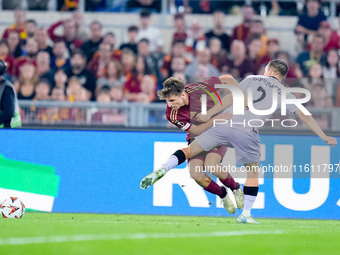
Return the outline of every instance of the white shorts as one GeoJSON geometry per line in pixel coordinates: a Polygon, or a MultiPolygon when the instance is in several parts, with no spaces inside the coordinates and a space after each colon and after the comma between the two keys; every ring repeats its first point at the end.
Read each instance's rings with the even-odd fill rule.
{"type": "Polygon", "coordinates": [[[221,145],[225,145],[229,147],[234,147],[236,155],[236,160],[238,164],[254,163],[260,161],[260,139],[258,133],[252,129],[238,129],[225,125],[216,125],[218,126],[212,127],[205,132],[195,138],[195,140],[206,152],[217,146],[221,145]]]}

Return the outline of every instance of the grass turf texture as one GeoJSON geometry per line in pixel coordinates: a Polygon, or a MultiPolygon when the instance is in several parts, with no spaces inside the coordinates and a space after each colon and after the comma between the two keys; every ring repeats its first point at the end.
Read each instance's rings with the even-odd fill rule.
{"type": "Polygon", "coordinates": [[[278,254],[339,254],[340,221],[311,220],[265,219],[257,218],[261,225],[236,224],[236,218],[228,217],[199,217],[177,216],[139,215],[96,214],[66,214],[27,212],[22,219],[0,219],[1,230],[0,235],[0,254],[32,254],[36,255],[63,254],[81,255],[90,254],[122,254],[126,255],[139,254],[168,254],[175,255],[183,254],[187,255],[192,254],[278,254]],[[9,246],[8,242],[13,242],[9,246]]]}

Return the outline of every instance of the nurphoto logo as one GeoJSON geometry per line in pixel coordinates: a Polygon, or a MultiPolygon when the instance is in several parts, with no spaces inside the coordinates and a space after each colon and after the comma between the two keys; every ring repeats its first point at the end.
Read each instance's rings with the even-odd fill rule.
{"type": "MultiPolygon", "coordinates": [[[[304,88],[281,88],[273,87],[271,96],[272,100],[272,106],[268,109],[263,110],[256,109],[256,103],[260,102],[267,96],[265,91],[261,85],[256,89],[262,94],[257,98],[253,98],[253,92],[250,86],[247,90],[247,96],[248,94],[247,103],[248,109],[253,115],[262,116],[267,116],[272,114],[276,111],[278,104],[278,97],[281,97],[281,116],[287,116],[287,105],[294,105],[306,115],[313,115],[302,105],[311,99],[311,95],[310,91],[304,88]],[[305,95],[303,98],[287,98],[287,93],[301,93],[305,95]]],[[[230,125],[240,125],[258,128],[263,126],[265,122],[271,122],[271,126],[274,127],[274,122],[280,122],[282,127],[295,127],[299,123],[294,119],[286,119],[282,120],[278,119],[265,119],[260,117],[259,119],[244,120],[240,122],[232,122],[232,120],[218,119],[214,119],[214,127],[219,124],[225,124],[230,123],[230,125]]],[[[244,95],[242,90],[230,84],[217,84],[213,87],[217,89],[227,89],[231,92],[233,100],[233,115],[245,115],[244,95]]],[[[201,100],[202,105],[201,110],[202,115],[207,115],[207,98],[205,94],[203,94],[201,100]]],[[[211,97],[213,96],[209,93],[211,97]]]]}

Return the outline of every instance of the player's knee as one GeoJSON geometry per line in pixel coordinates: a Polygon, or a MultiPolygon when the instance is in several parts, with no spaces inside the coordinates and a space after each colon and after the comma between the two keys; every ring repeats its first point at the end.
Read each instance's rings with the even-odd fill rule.
{"type": "Polygon", "coordinates": [[[197,183],[202,186],[206,186],[210,183],[211,179],[208,175],[200,174],[191,174],[191,176],[195,181],[197,183]]]}
{"type": "Polygon", "coordinates": [[[185,147],[187,148],[182,148],[181,150],[184,154],[186,158],[186,159],[190,158],[190,147],[185,147]]]}
{"type": "Polygon", "coordinates": [[[207,187],[208,186],[210,182],[208,180],[210,179],[206,178],[197,178],[199,179],[195,179],[195,182],[201,186],[203,187],[207,187]]]}
{"type": "Polygon", "coordinates": [[[193,178],[195,180],[200,179],[203,174],[204,173],[199,173],[194,171],[190,171],[191,178],[193,178]]]}
{"type": "Polygon", "coordinates": [[[217,162],[216,164],[216,160],[212,160],[210,161],[205,161],[204,164],[204,169],[207,169],[205,170],[211,173],[216,172],[219,168],[217,162]]]}

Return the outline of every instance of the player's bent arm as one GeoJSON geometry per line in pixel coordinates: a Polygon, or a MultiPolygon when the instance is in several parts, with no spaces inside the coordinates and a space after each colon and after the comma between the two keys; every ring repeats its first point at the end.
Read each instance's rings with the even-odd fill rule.
{"type": "Polygon", "coordinates": [[[220,76],[219,78],[223,84],[230,84],[240,88],[240,87],[239,83],[235,80],[233,76],[229,75],[222,75],[224,76],[220,76]]]}
{"type": "Polygon", "coordinates": [[[212,127],[213,123],[212,119],[211,121],[210,119],[209,121],[200,125],[192,125],[190,128],[189,133],[196,136],[199,135],[209,128],[212,127]]]}
{"type": "Polygon", "coordinates": [[[227,108],[232,105],[233,101],[233,98],[231,94],[229,94],[223,98],[222,99],[222,105],[218,105],[220,104],[214,106],[210,109],[209,109],[205,115],[202,115],[200,112],[197,116],[197,120],[200,122],[205,122],[209,121],[212,117],[213,116],[227,108]]]}
{"type": "Polygon", "coordinates": [[[324,141],[328,144],[332,146],[332,147],[338,143],[334,137],[327,136],[322,130],[318,124],[315,120],[311,115],[306,115],[300,110],[295,111],[296,114],[306,126],[316,134],[324,141]]]}
{"type": "MultiPolygon", "coordinates": [[[[219,78],[222,82],[224,84],[229,84],[233,85],[238,88],[243,92],[244,100],[245,109],[248,109],[248,100],[247,96],[241,88],[238,82],[230,75],[223,75],[225,76],[220,76],[219,78]]],[[[229,104],[228,108],[230,106],[229,104]]],[[[224,110],[226,108],[225,106],[224,110]]]]}
{"type": "MultiPolygon", "coordinates": [[[[227,108],[233,104],[233,98],[232,94],[229,94],[222,98],[222,105],[218,104],[214,106],[210,109],[208,110],[206,115],[199,114],[197,117],[197,120],[202,122],[206,122],[207,121],[213,116],[227,108]]],[[[219,78],[223,84],[229,84],[233,85],[238,88],[242,91],[240,86],[238,82],[230,75],[224,75],[219,77],[219,78]]],[[[247,107],[247,96],[243,91],[244,97],[245,107],[247,107]]]]}
{"type": "Polygon", "coordinates": [[[214,125],[214,120],[217,119],[231,119],[232,115],[233,114],[227,113],[221,113],[212,118],[206,122],[199,125],[196,125],[192,124],[189,130],[189,133],[193,135],[199,135],[214,125]]]}

